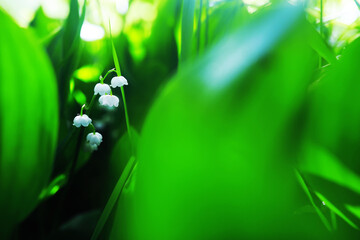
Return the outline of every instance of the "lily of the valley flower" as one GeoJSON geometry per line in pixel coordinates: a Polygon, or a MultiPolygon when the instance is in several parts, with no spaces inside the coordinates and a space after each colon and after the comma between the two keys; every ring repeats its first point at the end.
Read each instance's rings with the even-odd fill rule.
{"type": "Polygon", "coordinates": [[[117,96],[111,95],[104,95],[99,98],[99,103],[104,106],[113,107],[113,106],[118,107],[119,103],[119,98],[117,96]]]}
{"type": "Polygon", "coordinates": [[[97,132],[93,133],[89,133],[87,136],[86,140],[92,145],[100,145],[100,142],[101,144],[103,138],[101,134],[97,132]]]}
{"type": "Polygon", "coordinates": [[[111,81],[111,85],[110,85],[112,88],[121,87],[125,85],[128,85],[128,83],[126,79],[124,78],[126,77],[120,76],[115,76],[117,77],[113,77],[111,81]]]}
{"type": "Polygon", "coordinates": [[[107,84],[101,83],[99,83],[95,85],[94,91],[94,95],[100,94],[101,96],[106,94],[110,94],[111,90],[109,85],[107,84]]]}
{"type": "Polygon", "coordinates": [[[86,114],[81,114],[83,115],[79,115],[75,117],[73,121],[73,125],[79,128],[81,126],[87,127],[92,121],[86,114]]]}
{"type": "Polygon", "coordinates": [[[90,150],[97,150],[98,147],[102,141],[102,135],[100,133],[96,132],[92,133],[90,133],[88,134],[86,139],[89,144],[90,148],[92,149],[90,150]]]}

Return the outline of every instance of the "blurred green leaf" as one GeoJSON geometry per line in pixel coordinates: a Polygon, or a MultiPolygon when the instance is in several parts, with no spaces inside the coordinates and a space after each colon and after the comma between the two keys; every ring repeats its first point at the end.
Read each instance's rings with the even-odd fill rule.
{"type": "Polygon", "coordinates": [[[209,21],[211,22],[207,33],[204,28],[204,34],[208,34],[207,39],[208,37],[208,43],[211,44],[216,43],[219,39],[223,38],[223,36],[229,32],[229,29],[235,29],[241,26],[246,24],[249,19],[249,14],[243,2],[239,1],[225,1],[220,4],[213,7],[209,17],[209,21]]]}
{"type": "Polygon", "coordinates": [[[306,24],[306,26],[308,30],[307,34],[308,38],[308,41],[311,47],[322,57],[328,62],[332,64],[336,63],[336,59],[335,55],[332,50],[324,40],[321,36],[310,24],[306,24]]]}
{"type": "Polygon", "coordinates": [[[194,22],[195,0],[182,0],[182,13],[181,30],[181,34],[180,53],[180,61],[178,62],[182,63],[186,61],[187,59],[191,57],[193,42],[192,43],[193,37],[194,22]]]}
{"type": "Polygon", "coordinates": [[[360,173],[360,165],[358,159],[360,153],[360,149],[358,145],[360,141],[360,106],[356,103],[360,102],[360,95],[357,90],[360,89],[360,83],[357,78],[358,72],[358,63],[360,59],[360,39],[357,40],[350,44],[339,60],[334,64],[328,68],[321,80],[312,89],[309,95],[309,128],[308,132],[313,144],[318,145],[336,157],[343,164],[354,171],[358,176],[360,173]]]}
{"type": "Polygon", "coordinates": [[[117,141],[112,151],[110,158],[109,166],[109,170],[108,174],[111,179],[112,180],[108,182],[113,182],[113,178],[117,179],[120,175],[124,168],[127,162],[127,160],[131,158],[131,156],[136,156],[137,145],[139,140],[139,133],[132,126],[131,129],[131,138],[129,138],[129,136],[127,132],[125,132],[123,136],[117,141]]]}
{"type": "MultiPolygon", "coordinates": [[[[134,196],[134,208],[116,213],[112,227],[112,239],[249,239],[296,238],[301,239],[298,230],[307,227],[311,233],[312,226],[305,226],[289,214],[298,201],[296,183],[290,160],[295,143],[287,135],[290,125],[295,132],[300,131],[293,118],[305,95],[314,63],[309,47],[296,40],[304,33],[301,25],[296,24],[301,15],[302,9],[288,6],[275,7],[258,15],[247,25],[228,34],[211,49],[200,58],[183,66],[160,94],[149,113],[143,128],[138,150],[138,163],[134,196]],[[126,229],[120,227],[123,222],[128,222],[126,229]],[[298,29],[294,33],[291,29],[298,29]]],[[[317,231],[312,236],[324,233],[325,228],[317,231]]],[[[124,210],[126,206],[117,206],[124,210]]]]}
{"type": "Polygon", "coordinates": [[[80,106],[81,105],[82,105],[86,103],[86,99],[87,99],[85,94],[81,91],[80,90],[76,90],[73,92],[73,96],[80,106]]]}
{"type": "Polygon", "coordinates": [[[98,66],[92,65],[85,65],[78,69],[74,72],[74,76],[80,80],[84,82],[95,82],[99,81],[99,76],[101,75],[101,71],[98,66]]]}
{"type": "Polygon", "coordinates": [[[358,145],[360,138],[360,107],[355,103],[360,101],[360,96],[357,89],[360,87],[359,82],[356,77],[358,70],[357,62],[359,61],[360,51],[360,39],[357,39],[346,49],[340,59],[326,69],[322,78],[311,89],[309,96],[309,107],[307,140],[305,142],[303,150],[303,155],[300,161],[300,168],[308,182],[321,198],[328,202],[327,206],[350,225],[358,229],[360,225],[360,221],[359,216],[350,209],[359,205],[359,203],[353,200],[359,199],[360,190],[359,186],[360,182],[360,166],[358,159],[360,152],[358,145]]]}
{"type": "Polygon", "coordinates": [[[79,5],[77,0],[70,0],[70,11],[65,23],[63,27],[59,32],[52,40],[47,48],[50,57],[53,63],[54,68],[56,72],[58,83],[59,88],[60,106],[60,111],[61,115],[65,114],[64,108],[69,92],[70,80],[79,63],[79,61],[81,50],[81,43],[80,34],[81,28],[85,18],[86,2],[85,0],[80,16],[79,13],[79,5]]]}
{"type": "Polygon", "coordinates": [[[355,199],[360,199],[360,177],[344,165],[334,156],[331,153],[320,147],[312,144],[306,144],[305,154],[302,158],[300,164],[300,170],[301,170],[312,187],[322,201],[324,201],[329,208],[353,227],[357,229],[359,228],[360,218],[352,213],[346,206],[347,203],[350,206],[356,206],[360,203],[355,199]]]}
{"type": "Polygon", "coordinates": [[[66,178],[65,174],[61,174],[57,176],[56,176],[47,187],[43,189],[39,197],[41,201],[42,200],[52,196],[57,193],[60,189],[66,182],[66,178]]]}
{"type": "Polygon", "coordinates": [[[0,239],[6,239],[4,231],[11,231],[15,224],[24,219],[36,206],[41,189],[45,186],[51,173],[58,129],[58,98],[55,77],[49,61],[42,49],[31,35],[18,27],[5,13],[0,10],[1,31],[0,40],[0,132],[0,194],[0,239]]]}

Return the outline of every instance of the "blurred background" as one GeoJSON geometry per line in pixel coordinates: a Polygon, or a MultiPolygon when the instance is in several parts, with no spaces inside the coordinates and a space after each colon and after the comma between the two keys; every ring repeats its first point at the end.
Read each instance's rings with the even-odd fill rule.
{"type": "MultiPolygon", "coordinates": [[[[358,74],[360,55],[360,2],[354,0],[142,0],[0,0],[0,239],[197,239],[358,239],[360,235],[360,84],[358,74]],[[115,53],[129,85],[124,87],[130,124],[127,130],[122,99],[118,108],[105,108],[99,105],[93,89],[99,78],[115,67],[114,58],[115,53]],[[86,147],[86,135],[92,130],[73,127],[73,119],[80,111],[82,105],[91,103],[91,110],[85,111],[92,119],[96,130],[105,137],[97,152],[86,147]]],[[[121,99],[121,89],[112,92],[121,99]]],[[[112,73],[104,81],[110,84],[112,73]]]]}

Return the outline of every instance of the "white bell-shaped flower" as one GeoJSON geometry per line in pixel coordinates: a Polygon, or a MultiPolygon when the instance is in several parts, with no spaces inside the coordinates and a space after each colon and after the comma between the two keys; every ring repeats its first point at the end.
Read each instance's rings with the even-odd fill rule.
{"type": "Polygon", "coordinates": [[[87,136],[86,140],[89,142],[90,146],[93,145],[99,146],[102,141],[103,138],[101,134],[97,132],[93,133],[89,133],[87,136]]]}
{"type": "Polygon", "coordinates": [[[111,81],[111,86],[112,88],[121,87],[125,85],[128,85],[128,83],[126,79],[124,78],[126,77],[120,76],[115,76],[117,77],[113,77],[111,81]]]}
{"type": "Polygon", "coordinates": [[[111,90],[109,85],[107,84],[101,83],[99,83],[95,85],[94,90],[94,95],[100,94],[101,96],[106,94],[110,94],[111,90]]]}
{"type": "Polygon", "coordinates": [[[74,126],[78,127],[82,126],[86,127],[93,121],[85,114],[81,115],[79,115],[74,118],[73,123],[74,126]]]}
{"type": "Polygon", "coordinates": [[[104,106],[113,107],[113,106],[118,107],[119,103],[119,98],[117,96],[113,95],[104,95],[99,98],[99,103],[104,106]]]}
{"type": "Polygon", "coordinates": [[[98,145],[94,144],[88,144],[88,148],[92,151],[98,150],[98,145]]]}

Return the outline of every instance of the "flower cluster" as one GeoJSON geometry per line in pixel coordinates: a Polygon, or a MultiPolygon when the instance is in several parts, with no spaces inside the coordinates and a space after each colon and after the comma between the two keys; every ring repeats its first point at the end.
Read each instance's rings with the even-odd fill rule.
{"type": "MultiPolygon", "coordinates": [[[[129,85],[126,79],[122,76],[115,76],[117,77],[113,77],[111,81],[111,85],[106,84],[103,82],[104,78],[100,77],[100,83],[96,84],[96,85],[94,89],[94,95],[100,94],[99,102],[102,106],[113,107],[118,107],[119,105],[119,98],[116,96],[112,94],[112,92],[111,88],[122,87],[125,85],[129,85]]],[[[111,69],[109,72],[112,71],[111,69]]]]}
{"type": "MultiPolygon", "coordinates": [[[[107,72],[104,78],[100,75],[100,83],[97,83],[94,88],[94,95],[100,95],[99,100],[100,105],[110,107],[119,107],[119,98],[112,94],[111,88],[122,87],[128,84],[127,80],[122,76],[117,76],[112,78],[110,86],[103,81],[110,72],[116,72],[112,69],[107,72]]],[[[102,135],[96,131],[94,126],[92,123],[92,119],[87,115],[82,113],[85,108],[86,110],[86,105],[84,104],[81,109],[80,114],[75,117],[73,121],[73,125],[78,128],[82,126],[85,127],[91,126],[93,128],[93,132],[89,133],[86,138],[86,140],[91,150],[97,150],[103,139],[102,135]]]]}

